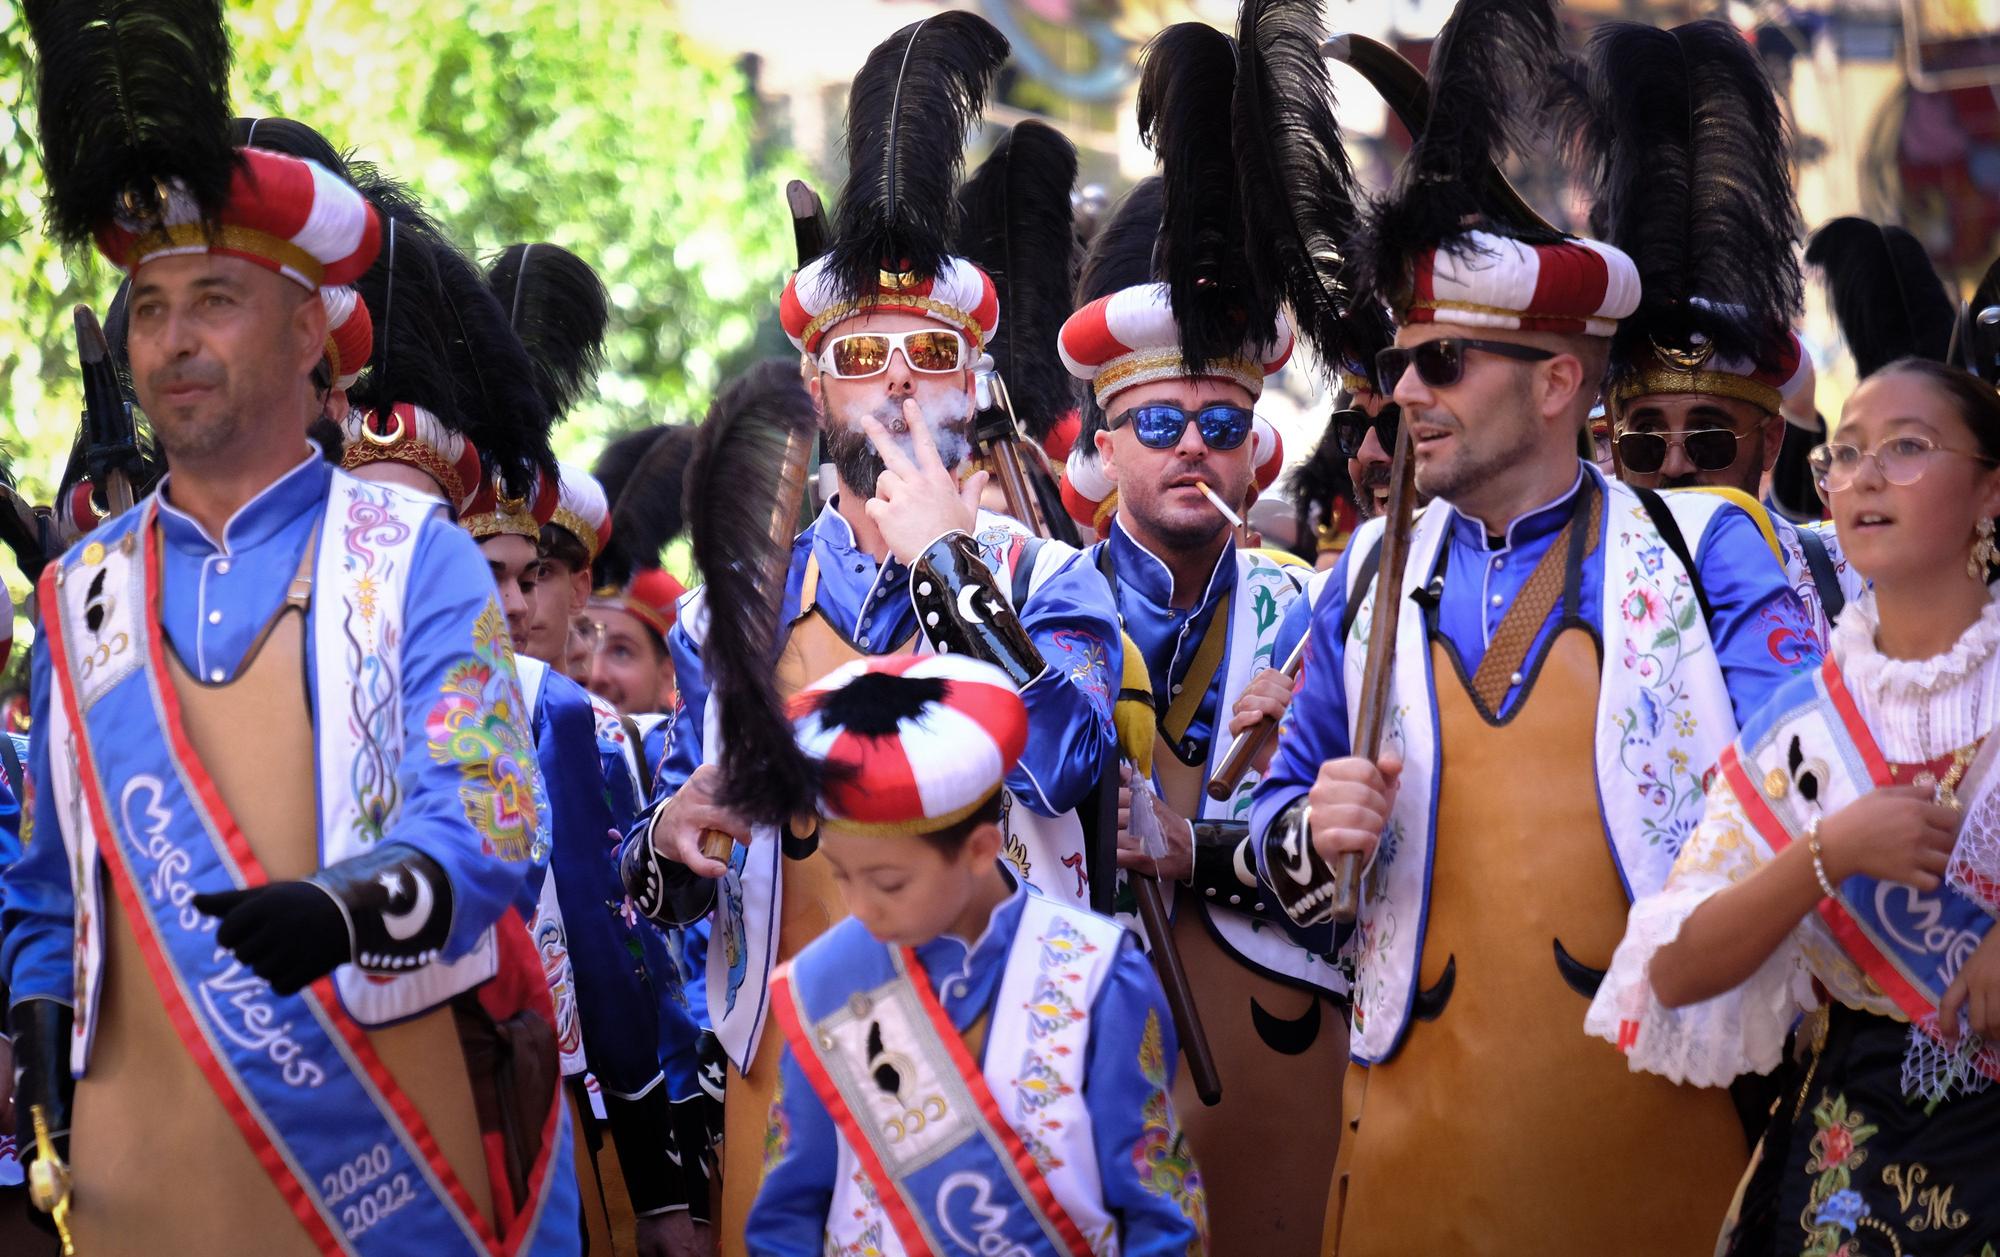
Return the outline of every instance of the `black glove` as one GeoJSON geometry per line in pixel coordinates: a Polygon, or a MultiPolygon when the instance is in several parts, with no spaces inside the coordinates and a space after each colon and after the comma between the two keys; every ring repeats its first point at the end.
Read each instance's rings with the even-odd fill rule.
{"type": "Polygon", "coordinates": [[[442,869],[433,859],[404,844],[389,844],[323,869],[303,881],[276,882],[261,887],[196,895],[192,901],[197,910],[220,919],[216,939],[282,995],[292,994],[349,962],[370,973],[395,976],[436,960],[452,921],[452,892],[442,869]]]}
{"type": "MultiPolygon", "coordinates": [[[[25,1173],[39,1154],[31,1112],[38,1106],[42,1110],[58,1156],[67,1162],[74,1084],[69,1059],[73,1009],[50,998],[28,998],[10,1007],[8,1020],[15,1060],[18,1158],[25,1173]]],[[[30,1217],[47,1233],[55,1235],[54,1221],[40,1209],[30,1209],[30,1217]]]]}
{"type": "Polygon", "coordinates": [[[1268,920],[1277,920],[1276,902],[1258,881],[1254,867],[1248,821],[1198,821],[1191,822],[1193,842],[1192,888],[1208,902],[1268,920]]]}

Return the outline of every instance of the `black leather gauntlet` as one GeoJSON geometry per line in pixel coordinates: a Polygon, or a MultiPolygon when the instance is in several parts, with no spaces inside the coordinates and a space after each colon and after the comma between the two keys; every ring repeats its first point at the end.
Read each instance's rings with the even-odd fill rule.
{"type": "Polygon", "coordinates": [[[1299,927],[1317,926],[1330,920],[1335,873],[1312,845],[1308,816],[1309,801],[1303,795],[1277,816],[1264,836],[1267,886],[1288,918],[1299,927]]]}
{"type": "Polygon", "coordinates": [[[1193,890],[1206,902],[1276,921],[1278,906],[1256,877],[1248,821],[1195,821],[1191,823],[1193,839],[1193,890]]]}
{"type": "MultiPolygon", "coordinates": [[[[41,1107],[59,1158],[67,1160],[74,1085],[69,1059],[73,1012],[71,1007],[51,998],[26,998],[11,1007],[8,1016],[16,1072],[15,1097],[18,1156],[24,1171],[38,1155],[32,1118],[33,1107],[41,1107]]],[[[46,1217],[37,1211],[35,1216],[46,1222],[46,1217]]]]}
{"type": "Polygon", "coordinates": [[[626,1099],[606,1093],[603,1097],[609,1127],[633,1210],[641,1218],[688,1204],[686,1187],[681,1170],[669,1154],[673,1141],[672,1113],[663,1079],[641,1097],[626,1099]]]}
{"type": "Polygon", "coordinates": [[[349,962],[372,974],[397,975],[437,960],[451,928],[454,895],[443,869],[435,860],[407,845],[390,843],[318,871],[307,879],[194,896],[195,908],[220,920],[215,938],[282,995],[292,994],[349,962]]]}
{"type": "Polygon", "coordinates": [[[910,583],[912,602],[924,633],[938,652],[963,654],[997,665],[1010,675],[1017,687],[1024,687],[1046,670],[1047,664],[990,570],[985,566],[974,538],[956,530],[935,541],[913,565],[910,583]]]}
{"type": "Polygon", "coordinates": [[[683,927],[704,919],[714,907],[717,881],[698,875],[679,862],[659,853],[652,845],[650,820],[638,834],[627,841],[621,854],[619,868],[621,880],[637,911],[660,926],[683,927]]]}

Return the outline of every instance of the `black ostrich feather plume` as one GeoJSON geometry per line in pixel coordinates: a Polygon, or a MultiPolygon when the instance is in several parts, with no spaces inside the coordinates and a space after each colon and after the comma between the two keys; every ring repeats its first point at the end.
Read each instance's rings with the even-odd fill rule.
{"type": "Polygon", "coordinates": [[[1166,28],[1142,52],[1137,122],[1142,137],[1160,160],[1164,193],[1158,269],[1168,286],[1187,372],[1198,375],[1208,363],[1239,354],[1251,329],[1252,304],[1275,310],[1274,301],[1253,299],[1243,241],[1244,223],[1238,196],[1230,112],[1237,70],[1235,44],[1227,35],[1201,22],[1184,22],[1166,28]]]}
{"type": "Polygon", "coordinates": [[[1904,355],[1945,361],[1957,312],[1924,247],[1908,230],[1855,217],[1837,217],[1811,233],[1804,260],[1822,274],[1840,329],[1862,378],[1904,355]]]}
{"type": "Polygon", "coordinates": [[[955,193],[963,168],[963,138],[982,113],[990,83],[1010,51],[1006,38],[984,19],[967,12],[947,11],[906,26],[874,49],[852,83],[848,99],[847,128],[848,178],[840,198],[828,263],[841,292],[857,299],[876,292],[885,266],[926,278],[934,278],[947,255],[955,218],[955,193]]]}
{"type": "Polygon", "coordinates": [[[1640,309],[1622,328],[1613,354],[1620,363],[1640,361],[1655,343],[1687,345],[1704,336],[1722,357],[1757,359],[1784,335],[1803,307],[1803,282],[1796,251],[1802,229],[1791,179],[1789,132],[1779,101],[1755,49],[1729,24],[1707,19],[1666,30],[1635,22],[1606,23],[1593,34],[1587,54],[1588,109],[1581,126],[1569,120],[1571,139],[1587,158],[1600,219],[1611,242],[1632,256],[1643,284],[1640,309]]]}
{"type": "Polygon", "coordinates": [[[1069,313],[1078,262],[1070,200],[1078,166],[1075,147],[1055,129],[1032,120],[1017,124],[997,145],[959,193],[960,227],[955,250],[986,270],[996,285],[1001,318],[986,348],[1006,385],[1015,411],[1031,438],[1039,443],[1076,404],[1078,390],[1056,351],[1058,333],[1069,313]]]}
{"type": "Polygon", "coordinates": [[[799,747],[770,675],[779,651],[781,583],[770,575],[785,568],[788,540],[772,537],[772,511],[792,437],[815,427],[814,409],[793,363],[775,361],[758,364],[723,388],[698,430],[686,472],[685,499],[694,563],[702,575],[706,629],[701,654],[725,737],[721,762],[723,779],[719,802],[753,821],[778,824],[816,809],[818,789],[817,767],[799,747]]]}
{"type": "Polygon", "coordinates": [[[187,190],[203,223],[215,225],[227,198],[237,159],[231,140],[228,82],[231,52],[220,0],[25,0],[25,14],[36,51],[37,116],[43,169],[48,182],[47,220],[52,237],[66,247],[83,247],[114,213],[138,227],[156,226],[163,211],[162,185],[176,182],[187,190]]]}
{"type": "Polygon", "coordinates": [[[685,530],[684,484],[698,429],[693,425],[658,425],[619,437],[604,448],[593,471],[606,493],[612,516],[612,537],[598,560],[597,583],[623,585],[636,571],[659,565],[661,549],[685,530]]]}
{"type": "Polygon", "coordinates": [[[590,265],[570,251],[549,243],[519,243],[509,246],[488,266],[488,284],[506,309],[510,324],[533,360],[537,389],[545,406],[552,415],[561,418],[587,394],[603,362],[603,342],[609,320],[609,301],[604,285],[590,265]]]}

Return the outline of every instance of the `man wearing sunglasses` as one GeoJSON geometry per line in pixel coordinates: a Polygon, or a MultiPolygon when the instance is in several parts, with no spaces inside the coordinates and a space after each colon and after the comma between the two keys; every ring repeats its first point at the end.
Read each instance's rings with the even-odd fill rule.
{"type": "MultiPolygon", "coordinates": [[[[969,260],[942,251],[954,211],[948,171],[959,162],[968,96],[975,116],[986,82],[965,77],[999,36],[969,14],[951,14],[903,28],[877,49],[854,80],[848,108],[849,172],[831,251],[803,266],[783,289],[780,322],[808,363],[806,383],[835,478],[835,494],[793,545],[780,613],[784,640],[771,683],[784,698],[855,658],[934,651],[970,654],[1004,669],[1020,689],[1030,725],[1026,751],[1008,776],[1003,825],[1017,872],[1047,894],[1086,900],[1082,831],[1073,810],[1097,784],[1112,745],[1111,694],[1123,657],[1110,594],[1074,548],[1030,538],[1017,522],[977,509],[985,475],[959,480],[973,408],[973,369],[1001,317],[993,280],[969,260]],[[918,151],[926,171],[917,179],[900,164],[918,151]]],[[[681,697],[651,810],[630,850],[648,885],[664,885],[672,861],[705,878],[720,878],[709,958],[710,1020],[728,1058],[721,1251],[742,1252],[745,1219],[760,1185],[783,1036],[766,1023],[770,972],[847,913],[827,863],[814,846],[751,827],[718,806],[720,732],[706,720],[710,688],[700,651],[708,616],[697,589],[668,635],[681,697]],[[730,865],[702,854],[703,830],[723,831],[738,840],[730,865]]],[[[940,997],[963,995],[941,982],[940,997]]]]}
{"type": "Polygon", "coordinates": [[[1263,874],[1294,922],[1311,922],[1334,863],[1351,852],[1364,865],[1360,914],[1349,945],[1356,972],[1350,1114],[1330,1234],[1336,1253],[1689,1252],[1713,1226],[1706,1210],[1725,1206],[1747,1152],[1730,1097],[1640,1080],[1581,1029],[1590,994],[1621,936],[1631,894],[1663,886],[1679,841],[1701,815],[1703,775],[1737,726],[1801,662],[1766,646],[1773,632],[1802,632],[1804,614],[1751,519],[1707,494],[1649,503],[1577,456],[1614,330],[1640,295],[1632,260],[1594,241],[1522,239],[1479,229],[1375,261],[1401,330],[1376,364],[1414,450],[1416,486],[1434,499],[1412,527],[1388,698],[1389,732],[1378,760],[1351,754],[1383,529],[1366,526],[1335,568],[1313,611],[1310,654],[1252,813],[1263,874]],[[1409,1185],[1453,1183],[1448,1200],[1409,1185]],[[1507,1201],[1503,1211],[1452,1204],[1507,1201]]]}
{"type": "Polygon", "coordinates": [[[1351,387],[1345,389],[1344,405],[1338,405],[1329,420],[1342,455],[1346,458],[1360,516],[1363,521],[1379,516],[1386,510],[1389,492],[1391,461],[1401,419],[1400,407],[1375,389],[1365,376],[1350,376],[1351,387]]]}
{"type": "MultiPolygon", "coordinates": [[[[1254,773],[1221,802],[1205,791],[1238,731],[1259,719],[1275,719],[1290,699],[1290,683],[1276,668],[1279,630],[1309,571],[1240,544],[1215,500],[1239,510],[1260,479],[1255,401],[1291,352],[1292,332],[1282,319],[1261,342],[1248,336],[1191,375],[1182,356],[1181,332],[1166,284],[1130,281],[1150,276],[1150,244],[1129,269],[1100,252],[1085,275],[1128,280],[1075,312],[1062,328],[1058,346],[1072,374],[1091,383],[1096,404],[1086,428],[1113,511],[1103,540],[1088,553],[1113,590],[1126,634],[1144,657],[1155,715],[1153,778],[1130,779],[1122,794],[1120,865],[1157,876],[1178,899],[1173,934],[1222,1083],[1221,1104],[1203,1106],[1185,1080],[1175,1093],[1177,1112],[1201,1163],[1212,1233],[1246,1252],[1297,1253],[1318,1227],[1338,1129],[1338,1085],[1345,1058],[1339,998],[1346,986],[1328,958],[1294,943],[1274,922],[1275,904],[1255,882],[1246,812],[1254,773]],[[1258,1156],[1258,1143],[1277,1112],[1296,1120],[1282,1160],[1258,1156]],[[1137,836],[1151,826],[1164,838],[1165,855],[1148,855],[1137,836]]],[[[1144,205],[1135,193],[1114,218],[1114,228],[1144,205]]]]}

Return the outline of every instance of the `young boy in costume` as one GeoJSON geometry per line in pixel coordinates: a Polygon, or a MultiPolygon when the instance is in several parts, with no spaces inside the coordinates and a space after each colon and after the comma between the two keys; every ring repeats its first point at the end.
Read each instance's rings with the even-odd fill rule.
{"type": "Polygon", "coordinates": [[[746,1243],[757,1254],[968,1251],[1195,1253],[1206,1251],[1204,1195],[1169,1102],[1176,1045],[1161,989],[1135,941],[1113,922],[1030,891],[1000,862],[999,789],[1027,740],[1027,712],[1004,671],[955,654],[855,660],[798,694],[790,705],[800,746],[822,766],[822,823],[817,837],[851,913],[773,975],[772,1007],[786,1042],[766,1146],[768,1171],[749,1218],[746,1243]]]}

